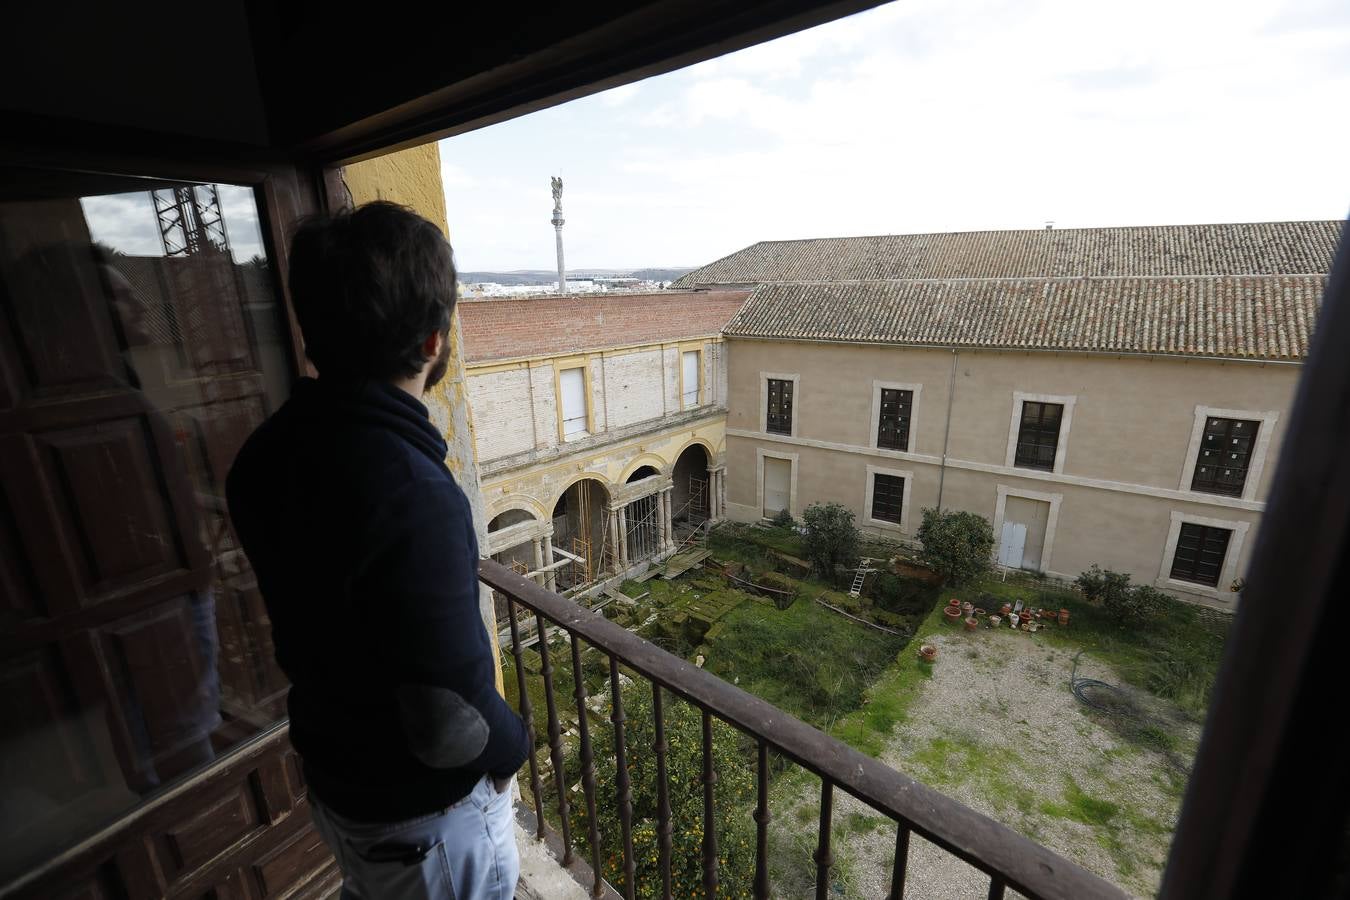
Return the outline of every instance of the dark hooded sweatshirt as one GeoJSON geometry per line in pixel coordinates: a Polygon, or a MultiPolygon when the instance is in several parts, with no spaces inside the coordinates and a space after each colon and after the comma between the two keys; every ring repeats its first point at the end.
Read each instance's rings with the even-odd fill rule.
{"type": "Polygon", "coordinates": [[[444,463],[447,446],[420,401],[388,383],[301,379],[289,400],[248,439],[228,475],[227,497],[234,526],[254,570],[272,624],[276,658],[292,684],[289,696],[290,738],[303,760],[308,785],[320,801],[343,816],[366,821],[393,821],[433,812],[466,796],[483,774],[510,775],[524,763],[528,748],[524,724],[495,690],[495,660],[479,613],[477,571],[478,549],[468,501],[444,463]],[[416,733],[444,727],[453,722],[448,738],[470,748],[452,768],[426,764],[427,754],[415,752],[416,733]],[[436,696],[453,698],[456,715],[438,715],[436,696]],[[432,703],[408,706],[411,697],[432,696],[432,703]]]}

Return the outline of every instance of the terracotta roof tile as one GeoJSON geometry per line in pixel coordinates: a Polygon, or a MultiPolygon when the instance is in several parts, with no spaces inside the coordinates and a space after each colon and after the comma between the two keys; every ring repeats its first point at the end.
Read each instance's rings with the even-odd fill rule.
{"type": "Polygon", "coordinates": [[[888,280],[766,284],[757,289],[724,330],[730,336],[983,348],[1165,354],[1293,361],[1305,357],[1326,279],[1325,274],[1260,276],[888,280]]]}

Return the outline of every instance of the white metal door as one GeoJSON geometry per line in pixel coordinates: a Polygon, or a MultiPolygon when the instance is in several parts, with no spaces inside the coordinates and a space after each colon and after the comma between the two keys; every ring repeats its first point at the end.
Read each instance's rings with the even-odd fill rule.
{"type": "Polygon", "coordinates": [[[1022,566],[1027,534],[1027,528],[1025,524],[1005,521],[1002,527],[1001,540],[998,559],[999,565],[1011,568],[1018,568],[1022,566]]]}
{"type": "Polygon", "coordinates": [[[769,457],[765,457],[763,477],[763,517],[772,518],[782,511],[790,508],[791,461],[769,457]]]}

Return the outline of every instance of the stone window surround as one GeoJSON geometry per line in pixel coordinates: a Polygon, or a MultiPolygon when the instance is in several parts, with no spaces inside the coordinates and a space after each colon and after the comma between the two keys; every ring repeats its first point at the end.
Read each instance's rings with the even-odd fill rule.
{"type": "Polygon", "coordinates": [[[760,431],[769,435],[767,427],[768,401],[768,383],[770,379],[792,382],[792,402],[793,406],[790,437],[795,437],[799,434],[800,384],[800,375],[765,372],[761,371],[759,375],[760,395],[760,406],[758,419],[760,431]]]}
{"type": "Polygon", "coordinates": [[[911,502],[911,495],[914,479],[913,470],[900,470],[868,465],[866,469],[866,478],[863,508],[863,525],[908,533],[911,502]],[[886,520],[874,519],[872,516],[875,482],[876,475],[884,475],[902,478],[904,482],[901,507],[901,518],[899,523],[886,520]]]}
{"type": "Polygon", "coordinates": [[[763,518],[764,502],[764,483],[765,457],[790,461],[790,473],[788,510],[794,519],[799,518],[801,512],[798,506],[798,482],[799,454],[774,451],[756,447],[756,508],[761,518],[763,518]]]}
{"type": "Polygon", "coordinates": [[[1156,586],[1204,596],[1220,600],[1231,600],[1229,587],[1238,576],[1238,564],[1251,523],[1245,521],[1216,519],[1172,510],[1171,522],[1156,586]],[[1182,524],[1190,524],[1227,529],[1232,531],[1217,585],[1213,587],[1194,582],[1170,578],[1182,524]]]}
{"type": "Polygon", "coordinates": [[[922,384],[873,380],[872,385],[871,418],[868,446],[872,449],[894,449],[892,448],[879,448],[878,439],[880,420],[881,392],[885,389],[911,391],[911,398],[907,445],[902,452],[912,452],[917,445],[917,434],[922,384]]]}
{"type": "Polygon", "coordinates": [[[1259,487],[1274,430],[1280,416],[1279,411],[1234,410],[1197,405],[1191,437],[1184,461],[1178,490],[1205,496],[1213,496],[1209,492],[1193,491],[1191,487],[1202,441],[1206,421],[1210,418],[1237,419],[1259,422],[1259,429],[1241,496],[1242,500],[1255,500],[1259,487]]]}
{"type": "Polygon", "coordinates": [[[1074,408],[1077,400],[1076,395],[1059,395],[1037,394],[1014,391],[1012,395],[1012,412],[1005,458],[1005,468],[1027,468],[1015,466],[1016,450],[1021,420],[1023,402],[1032,402],[1061,404],[1063,408],[1054,463],[1051,472],[1062,475],[1066,456],[1068,439],[1071,428],[1074,408]]]}

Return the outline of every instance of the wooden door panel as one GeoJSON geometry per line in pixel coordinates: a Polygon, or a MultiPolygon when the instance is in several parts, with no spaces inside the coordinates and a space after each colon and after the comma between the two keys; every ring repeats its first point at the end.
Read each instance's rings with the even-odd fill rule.
{"type": "Polygon", "coordinates": [[[242,781],[233,785],[221,795],[203,804],[197,813],[165,830],[163,840],[165,851],[166,875],[170,881],[196,869],[240,843],[253,833],[266,828],[268,823],[261,818],[249,784],[242,781]]]}
{"type": "Polygon", "coordinates": [[[54,507],[69,546],[78,549],[76,578],[85,604],[93,603],[118,590],[190,567],[157,461],[158,455],[144,417],[105,421],[83,427],[42,433],[33,436],[50,484],[55,488],[54,507]]]}
{"type": "Polygon", "coordinates": [[[317,875],[332,862],[332,856],[317,832],[312,827],[300,831],[290,839],[256,861],[252,867],[253,873],[262,889],[262,896],[268,898],[282,896],[317,875]]]}
{"type": "Polygon", "coordinates": [[[232,400],[190,407],[182,411],[182,415],[191,428],[194,469],[201,479],[199,483],[209,485],[222,495],[229,468],[245,440],[266,418],[264,399],[259,393],[232,400]]]}
{"type": "Polygon", "coordinates": [[[21,536],[13,506],[4,485],[0,482],[0,629],[12,628],[45,614],[35,572],[26,553],[20,552],[21,536]]]}

